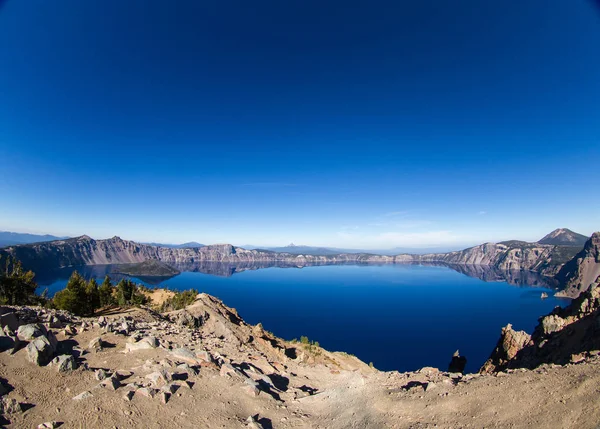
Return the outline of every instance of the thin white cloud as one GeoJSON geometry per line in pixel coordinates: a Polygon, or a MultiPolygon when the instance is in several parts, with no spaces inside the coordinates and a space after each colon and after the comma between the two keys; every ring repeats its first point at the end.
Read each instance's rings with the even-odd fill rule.
{"type": "Polygon", "coordinates": [[[374,234],[361,234],[344,231],[338,233],[338,238],[346,244],[350,244],[356,246],[360,246],[376,248],[389,247],[433,247],[437,246],[462,244],[473,240],[473,238],[455,233],[449,230],[435,230],[437,231],[414,232],[405,232],[391,231],[374,234]]]}
{"type": "Polygon", "coordinates": [[[297,186],[297,185],[293,183],[277,182],[251,182],[249,183],[244,183],[240,186],[251,187],[293,187],[297,186]]]}
{"type": "Polygon", "coordinates": [[[480,215],[484,215],[488,213],[485,211],[480,211],[476,214],[480,215]]]}
{"type": "Polygon", "coordinates": [[[382,215],[384,217],[389,217],[406,216],[411,212],[407,211],[396,211],[392,212],[389,212],[382,215]]]}

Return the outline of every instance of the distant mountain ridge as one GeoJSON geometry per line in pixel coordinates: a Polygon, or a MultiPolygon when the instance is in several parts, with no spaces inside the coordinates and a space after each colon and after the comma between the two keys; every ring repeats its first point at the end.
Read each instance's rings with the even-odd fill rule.
{"type": "Polygon", "coordinates": [[[566,228],[560,228],[555,230],[548,234],[538,241],[539,244],[556,245],[572,246],[576,246],[580,247],[585,245],[589,237],[572,231],[566,228]]]}
{"type": "Polygon", "coordinates": [[[213,262],[234,264],[243,263],[271,263],[282,262],[291,266],[304,266],[318,264],[372,263],[386,264],[403,263],[430,263],[451,266],[465,265],[486,266],[505,271],[531,271],[547,277],[555,277],[566,263],[577,264],[571,260],[581,249],[575,246],[551,245],[525,242],[516,240],[499,243],[486,243],[459,251],[445,253],[382,255],[377,255],[366,253],[341,253],[330,255],[312,255],[304,253],[276,252],[268,250],[250,250],[228,244],[219,244],[200,247],[173,248],[155,246],[124,240],[118,237],[102,240],[95,240],[86,235],[75,238],[55,241],[13,246],[0,250],[0,254],[10,254],[22,261],[24,266],[35,271],[69,266],[140,263],[149,260],[157,260],[167,264],[188,265],[203,262],[213,262]]]}
{"type": "Polygon", "coordinates": [[[39,242],[43,242],[59,240],[69,237],[60,237],[47,234],[43,235],[24,233],[18,233],[6,231],[0,231],[0,248],[13,245],[23,244],[27,244],[39,242]]]}
{"type": "Polygon", "coordinates": [[[157,247],[176,248],[196,248],[203,247],[206,245],[196,242],[191,241],[193,242],[188,242],[180,244],[168,244],[152,242],[148,243],[142,243],[140,244],[145,244],[157,247]]]}

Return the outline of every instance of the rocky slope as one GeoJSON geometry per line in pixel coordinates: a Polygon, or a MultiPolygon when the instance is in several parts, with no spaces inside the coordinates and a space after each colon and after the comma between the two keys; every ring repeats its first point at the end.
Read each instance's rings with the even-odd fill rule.
{"type": "Polygon", "coordinates": [[[307,428],[334,429],[468,427],[513,428],[538,427],[569,428],[595,428],[600,420],[600,408],[596,407],[597,387],[600,382],[600,359],[591,353],[578,363],[562,366],[542,365],[533,370],[520,369],[488,374],[458,374],[432,368],[407,373],[381,372],[344,353],[331,353],[317,346],[284,341],[256,326],[246,324],[237,312],[209,295],[200,294],[192,305],[183,310],[161,315],[147,309],[115,309],[100,318],[77,318],[67,313],[31,307],[0,307],[0,325],[4,334],[0,339],[0,423],[7,428],[96,428],[117,427],[148,428],[181,427],[276,429],[307,428]]]}
{"type": "Polygon", "coordinates": [[[576,297],[582,292],[588,289],[590,285],[600,274],[600,232],[596,232],[592,236],[585,244],[584,249],[562,267],[556,277],[560,284],[564,285],[564,289],[558,293],[558,296],[572,297],[576,297]]]}

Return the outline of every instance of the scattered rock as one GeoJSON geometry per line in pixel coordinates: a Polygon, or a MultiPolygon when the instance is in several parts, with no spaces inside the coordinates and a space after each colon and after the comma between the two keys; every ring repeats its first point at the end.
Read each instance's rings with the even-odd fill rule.
{"type": "Polygon", "coordinates": [[[145,341],[140,341],[133,343],[129,343],[129,342],[125,344],[125,351],[127,352],[131,352],[140,350],[151,349],[153,348],[151,344],[145,341]]]}
{"type": "Polygon", "coordinates": [[[106,344],[102,339],[101,337],[95,337],[89,342],[88,349],[92,350],[97,352],[103,350],[103,349],[106,345],[106,344]]]}
{"type": "Polygon", "coordinates": [[[133,390],[129,390],[124,393],[123,398],[126,401],[131,401],[135,393],[135,391],[133,390]]]}
{"type": "Polygon", "coordinates": [[[22,325],[18,327],[17,334],[18,338],[23,341],[31,341],[38,337],[45,336],[47,333],[46,329],[42,325],[36,324],[28,324],[26,325],[22,325]]]}
{"type": "Polygon", "coordinates": [[[259,395],[260,394],[260,390],[257,383],[250,379],[246,379],[244,386],[242,388],[243,391],[249,395],[255,397],[259,395]]]}
{"type": "Polygon", "coordinates": [[[36,338],[28,344],[26,349],[29,361],[39,366],[43,366],[48,364],[52,360],[54,353],[53,347],[50,342],[45,336],[41,336],[36,338]]]}
{"type": "Polygon", "coordinates": [[[58,372],[66,372],[71,371],[77,369],[77,364],[74,357],[71,355],[61,355],[53,358],[52,364],[55,365],[58,372]]]}
{"type": "Polygon", "coordinates": [[[172,394],[176,392],[179,388],[179,385],[175,383],[167,383],[159,390],[161,390],[170,394],[172,394]]]}
{"type": "Polygon", "coordinates": [[[74,326],[70,324],[68,324],[62,331],[65,336],[73,336],[77,334],[77,332],[74,326]]]}
{"type": "Polygon", "coordinates": [[[141,339],[140,342],[144,342],[150,345],[152,349],[153,348],[157,348],[159,345],[159,343],[156,337],[152,336],[148,336],[141,339]]]}
{"type": "Polygon", "coordinates": [[[95,378],[100,381],[101,381],[109,377],[109,373],[105,370],[101,368],[95,371],[95,378]]]}
{"type": "Polygon", "coordinates": [[[433,390],[437,388],[437,385],[433,382],[427,382],[424,387],[424,390],[427,392],[433,390]]]}
{"type": "Polygon", "coordinates": [[[104,387],[110,388],[108,389],[112,390],[117,390],[121,385],[121,384],[117,376],[113,375],[114,376],[109,377],[100,384],[104,387]]]}
{"type": "Polygon", "coordinates": [[[186,348],[178,348],[170,352],[172,357],[176,360],[182,361],[188,364],[193,365],[198,365],[199,361],[195,354],[190,350],[186,348]]]}
{"type": "Polygon", "coordinates": [[[81,400],[86,399],[93,396],[91,392],[87,391],[85,391],[81,393],[72,398],[74,400],[81,400]]]}
{"type": "Polygon", "coordinates": [[[246,421],[246,426],[251,429],[264,429],[263,425],[259,423],[255,417],[251,416],[250,415],[246,421]]]}
{"type": "Polygon", "coordinates": [[[145,397],[152,398],[156,395],[157,391],[157,389],[151,388],[141,388],[135,391],[136,396],[138,394],[145,397]]]}
{"type": "Polygon", "coordinates": [[[133,375],[133,371],[123,370],[119,369],[121,370],[116,370],[114,373],[115,376],[121,381],[130,377],[133,375]]]}
{"type": "Polygon", "coordinates": [[[181,364],[177,365],[177,369],[184,372],[188,374],[188,376],[196,376],[200,373],[199,372],[195,367],[192,367],[186,363],[181,364]]]}
{"type": "Polygon", "coordinates": [[[229,363],[223,363],[220,369],[220,375],[222,376],[241,375],[239,371],[229,363]]]}
{"type": "Polygon", "coordinates": [[[54,421],[50,422],[46,422],[41,424],[36,427],[39,429],[55,429],[59,427],[60,425],[58,422],[54,421]]]}
{"type": "Polygon", "coordinates": [[[161,402],[161,403],[165,404],[169,401],[171,394],[163,391],[161,391],[158,393],[158,397],[161,402]]]}
{"type": "Polygon", "coordinates": [[[0,401],[0,414],[12,414],[19,413],[23,411],[21,404],[17,400],[13,398],[2,397],[0,401]]]}
{"type": "Polygon", "coordinates": [[[154,372],[150,374],[146,375],[146,378],[150,379],[154,385],[156,385],[160,383],[168,383],[172,381],[172,377],[170,373],[164,369],[161,369],[161,370],[154,372]]]}

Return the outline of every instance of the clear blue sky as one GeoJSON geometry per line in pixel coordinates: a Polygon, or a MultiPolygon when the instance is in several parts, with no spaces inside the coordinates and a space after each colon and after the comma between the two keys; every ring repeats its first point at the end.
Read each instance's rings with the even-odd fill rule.
{"type": "Polygon", "coordinates": [[[512,238],[535,240],[558,226],[589,234],[600,227],[600,10],[589,0],[432,1],[244,1],[0,0],[0,229],[102,238],[113,236],[145,241],[283,245],[288,243],[370,248],[456,246],[512,238]]]}

